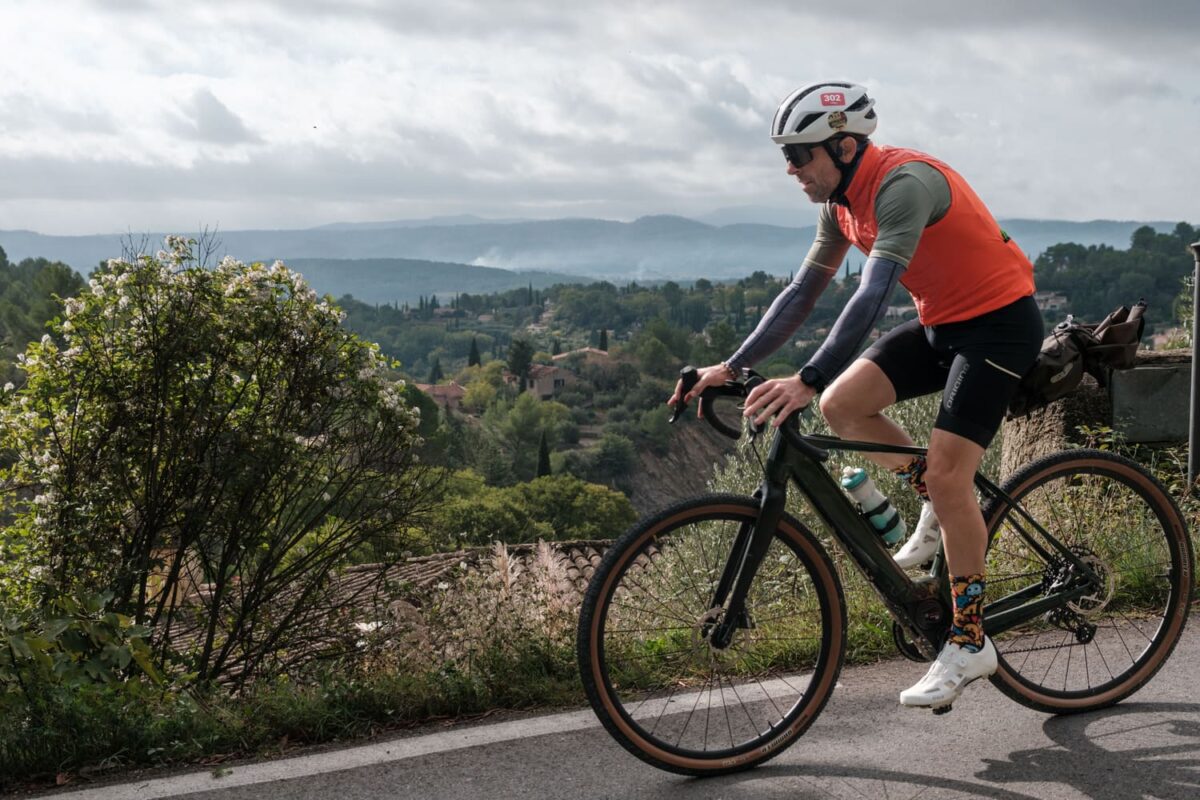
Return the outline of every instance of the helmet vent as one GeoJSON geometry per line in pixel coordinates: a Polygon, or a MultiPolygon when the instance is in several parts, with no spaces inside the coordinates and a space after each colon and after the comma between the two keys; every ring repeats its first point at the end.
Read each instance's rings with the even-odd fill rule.
{"type": "Polygon", "coordinates": [[[813,122],[826,116],[826,112],[808,113],[793,130],[794,133],[798,133],[809,127],[813,122]]]}
{"type": "MultiPolygon", "coordinates": [[[[845,109],[846,112],[860,111],[871,102],[870,98],[864,94],[860,99],[845,109]]],[[[870,114],[866,115],[870,117],[870,114]]]]}

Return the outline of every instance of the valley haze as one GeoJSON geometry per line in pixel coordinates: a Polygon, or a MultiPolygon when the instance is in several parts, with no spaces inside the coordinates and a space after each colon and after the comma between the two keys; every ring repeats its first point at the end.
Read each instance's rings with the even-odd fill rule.
{"type": "MultiPolygon", "coordinates": [[[[283,261],[306,276],[317,290],[338,297],[349,294],[366,303],[415,303],[420,296],[489,292],[529,285],[539,288],[557,283],[605,280],[619,284],[671,280],[687,283],[703,277],[713,281],[736,280],[758,270],[784,277],[798,268],[813,238],[813,226],[790,227],[737,220],[766,216],[744,208],[705,215],[709,222],[672,215],[645,216],[629,222],[581,218],[542,220],[486,219],[470,215],[390,222],[338,223],[307,229],[215,231],[217,259],[226,253],[242,261],[283,261]]],[[[103,260],[121,255],[131,242],[157,249],[165,232],[60,236],[19,230],[0,232],[0,244],[13,262],[32,256],[62,261],[86,276],[103,260]]],[[[1133,230],[1145,223],[1166,233],[1175,222],[1091,221],[1008,219],[999,222],[1032,259],[1052,244],[1063,242],[1127,248],[1133,230]]],[[[850,270],[857,270],[865,258],[856,250],[849,254],[850,270]]]]}

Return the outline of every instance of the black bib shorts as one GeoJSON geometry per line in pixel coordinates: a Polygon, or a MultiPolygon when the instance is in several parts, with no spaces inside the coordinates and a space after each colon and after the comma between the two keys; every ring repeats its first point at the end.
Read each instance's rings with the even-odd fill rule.
{"type": "Polygon", "coordinates": [[[1027,296],[1003,307],[968,320],[927,327],[914,320],[901,324],[885,334],[861,355],[880,367],[894,387],[898,401],[944,391],[934,427],[968,438],[986,449],[997,431],[1021,379],[1034,364],[1044,337],[1043,318],[1032,296],[1027,296]]]}

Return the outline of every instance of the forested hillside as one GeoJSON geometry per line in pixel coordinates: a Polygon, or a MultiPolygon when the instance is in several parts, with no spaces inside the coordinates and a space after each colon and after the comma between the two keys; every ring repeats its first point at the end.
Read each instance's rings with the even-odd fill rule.
{"type": "MultiPolygon", "coordinates": [[[[418,383],[460,387],[452,404],[442,395],[429,409],[442,420],[435,434],[439,463],[480,474],[489,485],[507,485],[534,477],[541,449],[549,469],[629,492],[652,465],[638,461],[675,455],[664,403],[680,365],[707,365],[730,356],[788,281],[757,272],[726,284],[701,279],[688,286],[669,281],[656,285],[597,283],[420,298],[416,305],[366,304],[345,296],[339,302],[348,313],[347,324],[401,362],[402,371],[418,383]],[[562,354],[588,347],[604,350],[602,357],[562,354]],[[540,375],[548,382],[523,393],[519,387],[540,375]]],[[[1118,305],[1147,299],[1151,329],[1175,326],[1175,301],[1194,262],[1186,246],[1198,235],[1192,226],[1181,221],[1170,234],[1145,226],[1135,231],[1126,250],[1103,245],[1056,244],[1036,261],[1038,290],[1067,298],[1045,312],[1048,326],[1071,312],[1086,320],[1097,320],[1118,305]]],[[[767,376],[790,375],[806,362],[859,282],[847,269],[829,287],[794,340],[756,367],[767,376]]],[[[885,330],[915,315],[907,294],[899,287],[881,327],[885,330]]],[[[680,465],[676,472],[705,471],[706,452],[692,465],[680,465]]]]}
{"type": "Polygon", "coordinates": [[[0,369],[0,383],[12,381],[20,377],[15,365],[17,354],[24,351],[26,343],[39,338],[46,333],[46,322],[59,314],[59,308],[55,298],[76,295],[84,285],[83,279],[68,266],[41,258],[27,258],[16,264],[10,263],[4,250],[0,247],[0,369]]]}
{"type": "Polygon", "coordinates": [[[1120,250],[1104,245],[1083,246],[1071,243],[1057,244],[1047,249],[1036,261],[1036,279],[1039,290],[1060,292],[1069,298],[1068,310],[1086,321],[1097,321],[1117,306],[1130,304],[1144,297],[1148,304],[1147,318],[1152,329],[1168,328],[1178,322],[1174,306],[1185,276],[1191,275],[1195,261],[1188,247],[1200,235],[1192,225],[1180,221],[1171,233],[1159,233],[1149,226],[1140,227],[1134,232],[1128,249],[1120,250]]]}

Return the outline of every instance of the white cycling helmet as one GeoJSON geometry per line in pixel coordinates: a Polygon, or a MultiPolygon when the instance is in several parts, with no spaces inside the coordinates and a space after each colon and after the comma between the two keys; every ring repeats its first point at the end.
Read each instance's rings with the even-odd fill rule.
{"type": "Polygon", "coordinates": [[[775,114],[770,131],[772,140],[777,144],[818,144],[840,134],[849,134],[867,138],[877,127],[877,117],[873,108],[874,103],[864,87],[851,83],[830,81],[815,83],[796,90],[786,97],[775,114]]]}

